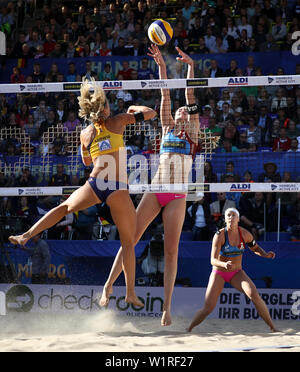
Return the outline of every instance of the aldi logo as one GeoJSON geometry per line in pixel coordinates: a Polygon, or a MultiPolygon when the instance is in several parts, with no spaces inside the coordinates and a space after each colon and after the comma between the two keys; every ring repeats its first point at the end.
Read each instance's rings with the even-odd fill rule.
{"type": "Polygon", "coordinates": [[[240,183],[236,184],[232,184],[230,188],[230,192],[231,191],[246,192],[251,190],[251,184],[249,183],[240,183]]]}
{"type": "Polygon", "coordinates": [[[234,85],[248,85],[248,77],[233,77],[228,80],[228,84],[226,84],[231,86],[234,85]]]}

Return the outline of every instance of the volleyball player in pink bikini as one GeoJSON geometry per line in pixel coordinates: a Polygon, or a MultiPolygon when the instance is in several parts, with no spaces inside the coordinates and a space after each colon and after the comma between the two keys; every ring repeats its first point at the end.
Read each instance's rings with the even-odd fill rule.
{"type": "Polygon", "coordinates": [[[211,256],[211,263],[213,267],[206,292],[204,307],[197,312],[187,330],[191,332],[193,328],[200,324],[213,310],[217,304],[218,299],[224,287],[225,282],[229,283],[240,292],[245,293],[254,304],[260,316],[274,333],[276,331],[269,313],[267,306],[259,294],[254,283],[252,281],[242,269],[242,256],[245,250],[247,244],[250,249],[256,254],[262,257],[272,259],[275,257],[275,253],[271,251],[267,253],[257,244],[250,232],[245,229],[238,226],[239,218],[239,212],[234,208],[230,208],[225,211],[225,217],[226,227],[217,232],[213,238],[211,256]]]}
{"type": "MultiPolygon", "coordinates": [[[[162,126],[162,137],[160,145],[160,160],[157,172],[153,178],[152,184],[181,184],[186,183],[192,166],[193,158],[198,148],[199,115],[195,100],[193,87],[185,90],[186,106],[178,108],[173,119],[171,112],[171,102],[169,89],[161,89],[161,101],[160,118],[162,126]]],[[[168,326],[172,323],[171,312],[171,303],[177,271],[178,253],[179,242],[186,211],[186,193],[145,193],[137,209],[136,243],[138,242],[148,226],[160,212],[164,206],[162,215],[164,228],[164,254],[165,258],[164,279],[164,304],[161,325],[168,326]]],[[[122,248],[120,248],[103,291],[100,301],[100,306],[107,306],[109,302],[109,297],[112,292],[112,287],[122,270],[122,248]]],[[[167,71],[165,62],[157,45],[151,45],[149,56],[153,57],[159,68],[159,79],[167,79],[167,71]]],[[[194,78],[194,63],[192,59],[178,48],[176,48],[179,55],[178,60],[188,65],[187,78],[194,78]]]]}

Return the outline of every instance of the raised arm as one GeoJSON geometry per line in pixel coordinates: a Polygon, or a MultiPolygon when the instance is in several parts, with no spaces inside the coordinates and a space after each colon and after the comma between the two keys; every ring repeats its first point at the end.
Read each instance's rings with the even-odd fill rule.
{"type": "MultiPolygon", "coordinates": [[[[171,113],[171,107],[170,90],[168,89],[161,89],[161,98],[160,117],[162,125],[174,125],[174,121],[172,116],[171,113]]],[[[162,81],[163,80],[167,79],[167,70],[165,62],[161,53],[158,47],[154,44],[153,43],[149,49],[150,53],[147,54],[151,57],[152,57],[158,66],[159,72],[159,77],[162,81]]]]}
{"type": "MultiPolygon", "coordinates": [[[[194,62],[192,58],[190,57],[185,53],[178,47],[176,47],[176,49],[179,55],[176,59],[179,61],[188,65],[187,75],[187,79],[193,79],[194,77],[194,62]]],[[[185,93],[186,100],[186,104],[189,105],[195,104],[196,100],[195,101],[194,90],[193,88],[186,88],[185,93]]]]}
{"type": "Polygon", "coordinates": [[[110,118],[108,123],[106,125],[108,129],[119,133],[123,133],[125,126],[131,124],[135,124],[141,122],[145,120],[149,120],[154,118],[157,116],[157,112],[153,109],[146,106],[137,106],[133,105],[128,108],[127,113],[122,113],[110,118]]]}

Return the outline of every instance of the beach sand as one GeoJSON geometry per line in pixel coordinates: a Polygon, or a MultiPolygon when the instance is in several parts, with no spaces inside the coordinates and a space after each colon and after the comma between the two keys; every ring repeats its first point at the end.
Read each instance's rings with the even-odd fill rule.
{"type": "Polygon", "coordinates": [[[49,314],[15,313],[0,317],[0,352],[7,352],[143,352],[189,352],[212,351],[234,351],[300,352],[300,321],[274,321],[280,332],[272,334],[262,320],[229,320],[207,319],[190,334],[185,331],[191,319],[181,318],[174,318],[171,327],[161,327],[159,318],[135,318],[121,317],[109,310],[108,310],[100,313],[82,314],[49,314]]]}

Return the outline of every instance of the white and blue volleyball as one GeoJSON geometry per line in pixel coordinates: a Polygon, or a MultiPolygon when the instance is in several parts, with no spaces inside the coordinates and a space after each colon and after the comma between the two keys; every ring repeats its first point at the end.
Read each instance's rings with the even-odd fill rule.
{"type": "Polygon", "coordinates": [[[165,44],[171,40],[173,36],[173,30],[171,26],[168,22],[161,19],[158,19],[151,24],[148,29],[148,36],[151,42],[157,45],[161,46],[165,44]]]}

